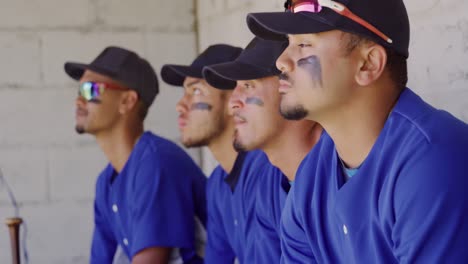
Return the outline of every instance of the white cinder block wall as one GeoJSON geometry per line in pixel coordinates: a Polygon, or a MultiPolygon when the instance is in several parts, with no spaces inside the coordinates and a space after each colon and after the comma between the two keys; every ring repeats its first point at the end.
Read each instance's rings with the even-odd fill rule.
{"type": "MultiPolygon", "coordinates": [[[[468,123],[468,15],[468,1],[450,0],[405,0],[411,23],[411,37],[409,67],[409,86],[426,100],[438,108],[444,109],[468,123]]],[[[246,14],[250,12],[274,12],[283,10],[283,0],[197,0],[199,48],[202,50],[212,43],[223,42],[235,44],[244,48],[253,36],[246,26],[246,14]]],[[[210,167],[213,163],[212,158],[205,158],[203,163],[210,167]]]]}
{"type": "MultiPolygon", "coordinates": [[[[89,250],[91,237],[94,189],[96,177],[107,161],[90,136],[78,136],[74,131],[74,102],[77,92],[77,85],[63,72],[63,63],[68,60],[89,62],[107,45],[118,45],[132,49],[150,61],[158,73],[164,63],[189,63],[196,54],[194,26],[194,1],[184,0],[161,1],[157,0],[0,0],[0,167],[20,203],[20,214],[26,221],[28,229],[27,247],[31,264],[70,263],[88,263],[89,250]]],[[[167,86],[160,82],[160,92],[147,118],[146,127],[174,141],[178,138],[175,104],[183,90],[167,86]]],[[[4,218],[15,215],[5,189],[0,184],[0,263],[11,263],[9,238],[4,218]]],[[[198,150],[191,152],[198,162],[198,150]]]]}
{"type": "MultiPolygon", "coordinates": [[[[74,101],[77,86],[63,73],[63,64],[65,60],[89,61],[107,45],[120,45],[134,50],[149,60],[158,72],[164,63],[188,63],[195,57],[197,45],[202,50],[211,44],[222,42],[244,47],[252,37],[245,24],[245,17],[248,12],[282,10],[283,0],[131,0],[0,0],[0,165],[20,204],[20,213],[27,222],[28,232],[27,246],[31,263],[87,263],[92,226],[92,204],[96,174],[104,167],[105,158],[91,137],[74,134],[74,101]]],[[[468,2],[455,0],[406,0],[412,27],[412,35],[409,64],[409,86],[437,107],[445,109],[467,122],[468,116],[468,2]]],[[[181,94],[181,90],[161,84],[161,91],[147,119],[146,127],[171,139],[177,140],[175,103],[181,94]]],[[[0,263],[10,263],[10,248],[6,226],[0,223],[0,263]]],[[[5,189],[0,186],[0,222],[13,214],[5,189]]],[[[205,171],[210,171],[215,162],[206,150],[203,156],[205,171]]],[[[197,150],[191,150],[192,156],[199,160],[197,150]]]]}

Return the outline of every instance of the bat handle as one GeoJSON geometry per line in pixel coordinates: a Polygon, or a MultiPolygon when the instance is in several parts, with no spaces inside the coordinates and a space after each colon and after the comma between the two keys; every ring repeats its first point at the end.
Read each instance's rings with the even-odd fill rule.
{"type": "Polygon", "coordinates": [[[20,255],[19,232],[20,226],[23,221],[21,218],[17,217],[12,217],[14,218],[7,218],[5,222],[9,229],[11,246],[12,250],[12,256],[13,264],[20,264],[20,255]]]}

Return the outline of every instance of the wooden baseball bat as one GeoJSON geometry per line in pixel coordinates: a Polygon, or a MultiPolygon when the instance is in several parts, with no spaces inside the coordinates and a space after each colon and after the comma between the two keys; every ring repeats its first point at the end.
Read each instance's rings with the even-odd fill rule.
{"type": "Polygon", "coordinates": [[[13,264],[21,264],[20,253],[19,232],[20,226],[23,221],[21,218],[17,217],[12,217],[14,218],[7,218],[5,222],[9,229],[11,246],[12,252],[12,256],[13,264]]]}

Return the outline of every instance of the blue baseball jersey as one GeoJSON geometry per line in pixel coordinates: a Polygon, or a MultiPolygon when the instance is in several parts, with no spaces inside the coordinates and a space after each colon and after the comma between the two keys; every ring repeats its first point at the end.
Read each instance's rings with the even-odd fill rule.
{"type": "Polygon", "coordinates": [[[265,169],[265,175],[259,179],[259,186],[262,186],[257,190],[256,207],[254,247],[255,260],[251,263],[264,264],[278,263],[281,257],[280,238],[280,231],[281,215],[289,190],[291,186],[286,176],[281,171],[281,170],[269,163],[269,167],[265,169]]]}
{"type": "Polygon", "coordinates": [[[206,178],[198,167],[182,149],[173,143],[146,131],[135,145],[126,164],[120,173],[116,172],[113,167],[109,164],[100,175],[97,180],[94,210],[95,225],[92,243],[90,263],[111,263],[118,243],[130,260],[141,250],[152,247],[171,247],[180,249],[183,260],[188,263],[201,260],[195,253],[194,239],[195,216],[199,218],[202,223],[206,223],[206,198],[205,194],[206,178]]]}
{"type": "Polygon", "coordinates": [[[252,245],[254,230],[255,204],[256,192],[258,185],[258,181],[264,166],[268,164],[268,160],[265,154],[260,151],[251,151],[253,152],[240,153],[236,160],[231,173],[226,173],[219,165],[213,172],[208,180],[207,189],[207,211],[208,215],[207,226],[207,243],[205,253],[205,263],[210,264],[229,263],[233,263],[236,258],[242,263],[251,263],[253,259],[253,249],[252,245]]]}
{"type": "Polygon", "coordinates": [[[283,212],[281,229],[282,239],[282,263],[468,263],[468,251],[465,246],[468,239],[468,197],[465,190],[468,185],[468,126],[445,111],[434,109],[409,89],[405,89],[400,96],[372,149],[354,176],[345,182],[342,167],[332,139],[325,134],[302,163],[290,192],[283,212]]]}

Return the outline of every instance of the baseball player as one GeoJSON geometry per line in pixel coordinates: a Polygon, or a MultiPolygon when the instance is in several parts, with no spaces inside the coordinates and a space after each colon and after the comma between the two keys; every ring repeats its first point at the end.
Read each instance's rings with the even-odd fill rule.
{"type": "Polygon", "coordinates": [[[161,75],[164,81],[171,85],[184,87],[184,95],[177,104],[176,108],[179,113],[179,127],[183,144],[188,147],[207,146],[219,164],[214,170],[209,178],[207,186],[207,243],[205,253],[205,264],[234,263],[235,259],[242,263],[251,263],[251,255],[255,206],[255,195],[258,184],[258,175],[268,163],[268,160],[263,152],[259,151],[247,152],[241,151],[237,154],[232,145],[232,139],[234,132],[234,123],[230,115],[228,101],[232,92],[217,89],[207,83],[202,74],[203,67],[208,65],[231,61],[237,58],[243,49],[223,44],[217,44],[209,47],[196,58],[191,65],[179,65],[167,64],[162,68],[161,75]]]}
{"type": "Polygon", "coordinates": [[[195,253],[194,223],[196,215],[204,224],[206,220],[205,189],[206,179],[198,167],[184,151],[173,143],[148,131],[144,131],[144,119],[158,92],[158,82],[155,72],[148,62],[133,52],[119,47],[107,47],[89,64],[65,62],[65,72],[72,78],[80,82],[76,102],[76,131],[80,134],[86,133],[94,136],[109,162],[97,179],[94,209],[94,231],[92,241],[90,263],[111,263],[119,245],[132,263],[168,263],[172,252],[179,251],[185,263],[197,263],[201,260],[195,253]]]}
{"type": "Polygon", "coordinates": [[[281,227],[282,251],[282,263],[466,263],[468,258],[465,242],[468,238],[468,222],[463,219],[468,213],[468,198],[466,194],[468,163],[468,126],[445,111],[438,110],[428,104],[407,87],[407,62],[410,30],[407,12],[402,0],[373,1],[369,0],[301,0],[287,2],[287,12],[249,14],[247,20],[250,30],[260,37],[282,41],[287,37],[289,44],[276,63],[280,72],[281,113],[289,119],[308,119],[318,121],[327,132],[307,156],[298,171],[284,208],[281,227]]]}
{"type": "Polygon", "coordinates": [[[236,131],[234,139],[234,146],[239,150],[247,150],[260,149],[264,151],[273,165],[269,165],[263,172],[264,176],[258,175],[260,187],[257,192],[254,229],[253,256],[247,263],[267,264],[279,262],[281,253],[280,244],[280,224],[281,214],[288,192],[295,177],[296,171],[300,163],[306,155],[319,139],[322,132],[320,125],[310,120],[292,121],[283,118],[278,110],[280,102],[278,70],[275,65],[276,59],[284,49],[286,43],[262,40],[255,37],[235,61],[205,67],[204,75],[209,84],[221,89],[234,89],[229,102],[234,117],[236,131]]]}

